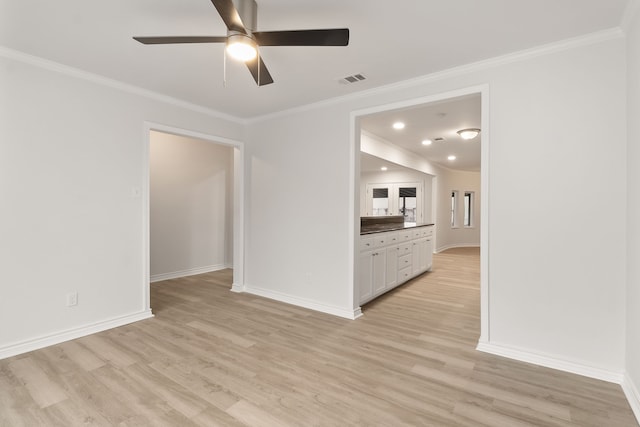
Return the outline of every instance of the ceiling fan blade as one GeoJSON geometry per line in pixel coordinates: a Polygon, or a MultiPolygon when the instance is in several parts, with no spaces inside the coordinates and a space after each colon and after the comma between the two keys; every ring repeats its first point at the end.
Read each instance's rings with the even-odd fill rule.
{"type": "Polygon", "coordinates": [[[343,28],[341,29],[327,29],[305,30],[278,31],[262,32],[254,32],[252,33],[259,46],[347,46],[349,41],[349,29],[343,28]]]}
{"type": "Polygon", "coordinates": [[[229,30],[236,31],[241,33],[246,34],[245,24],[243,23],[239,13],[237,9],[232,0],[211,0],[225,24],[229,30]]]}
{"type": "Polygon", "coordinates": [[[258,86],[262,86],[270,84],[274,82],[262,58],[258,55],[257,57],[252,60],[245,62],[258,86]],[[257,70],[259,66],[259,71],[257,70]]]}
{"type": "Polygon", "coordinates": [[[132,38],[143,44],[167,44],[190,43],[224,43],[228,40],[226,36],[217,37],[215,36],[161,36],[159,37],[134,37],[132,38]]]}

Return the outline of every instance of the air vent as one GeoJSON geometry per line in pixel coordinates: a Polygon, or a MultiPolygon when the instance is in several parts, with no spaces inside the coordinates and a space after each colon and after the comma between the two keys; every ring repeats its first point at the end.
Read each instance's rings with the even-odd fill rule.
{"type": "Polygon", "coordinates": [[[351,84],[366,80],[366,77],[362,74],[357,74],[349,76],[340,79],[340,83],[347,84],[351,84]]]}
{"type": "Polygon", "coordinates": [[[434,139],[434,141],[439,143],[443,143],[445,142],[445,138],[441,137],[438,137],[434,139]]]}

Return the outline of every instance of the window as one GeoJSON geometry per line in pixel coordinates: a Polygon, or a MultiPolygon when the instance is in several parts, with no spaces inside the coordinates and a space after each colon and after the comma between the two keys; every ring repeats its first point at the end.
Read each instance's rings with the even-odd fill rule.
{"type": "Polygon", "coordinates": [[[452,191],[451,194],[451,226],[452,228],[456,228],[458,227],[457,220],[457,215],[458,195],[458,191],[452,191]]]}
{"type": "Polygon", "coordinates": [[[366,187],[365,215],[370,216],[378,216],[401,215],[405,217],[405,223],[419,223],[423,221],[423,184],[419,182],[411,183],[393,183],[367,184],[366,187]]]}
{"type": "Polygon", "coordinates": [[[405,222],[416,223],[417,213],[417,191],[416,187],[399,187],[399,213],[405,217],[405,222]]]}
{"type": "Polygon", "coordinates": [[[463,223],[464,227],[473,227],[473,214],[474,192],[464,192],[464,216],[463,223]]]}
{"type": "Polygon", "coordinates": [[[373,216],[384,216],[389,215],[389,188],[373,188],[372,212],[373,216]]]}

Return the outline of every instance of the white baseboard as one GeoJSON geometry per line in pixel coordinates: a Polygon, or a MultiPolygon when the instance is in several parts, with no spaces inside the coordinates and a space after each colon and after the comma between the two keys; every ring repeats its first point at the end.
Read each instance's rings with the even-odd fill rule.
{"type": "Polygon", "coordinates": [[[245,291],[245,287],[234,282],[232,285],[231,291],[237,293],[242,293],[245,291]]]}
{"type": "Polygon", "coordinates": [[[458,248],[469,248],[467,247],[479,248],[481,244],[475,243],[460,243],[462,244],[457,244],[447,245],[436,248],[435,253],[440,253],[449,249],[458,248]]]}
{"type": "Polygon", "coordinates": [[[290,304],[297,306],[332,315],[352,320],[363,315],[359,307],[353,310],[346,309],[339,307],[324,304],[290,295],[270,290],[245,285],[242,289],[234,285],[231,290],[234,292],[243,292],[290,304]]]}
{"type": "Polygon", "coordinates": [[[516,348],[509,346],[486,343],[478,343],[477,350],[496,355],[516,360],[580,375],[618,384],[623,384],[623,373],[612,371],[587,365],[577,361],[568,360],[552,355],[547,355],[535,353],[522,349],[516,348]]]}
{"type": "Polygon", "coordinates": [[[622,387],[626,397],[630,405],[639,424],[640,424],[640,390],[630,377],[628,373],[625,373],[623,382],[622,383],[622,387]]]}
{"type": "Polygon", "coordinates": [[[141,312],[133,314],[110,319],[67,330],[62,331],[17,343],[11,344],[6,346],[0,347],[0,359],[7,358],[71,340],[135,322],[153,317],[151,310],[146,310],[141,312]]]}
{"type": "Polygon", "coordinates": [[[150,276],[150,283],[184,277],[216,271],[228,268],[226,264],[217,264],[214,265],[199,267],[183,270],[172,272],[158,274],[150,276]]]}

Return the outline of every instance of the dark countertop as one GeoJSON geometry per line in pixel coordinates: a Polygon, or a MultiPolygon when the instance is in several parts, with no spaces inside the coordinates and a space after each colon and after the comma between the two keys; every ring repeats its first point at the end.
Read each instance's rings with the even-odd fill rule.
{"type": "Polygon", "coordinates": [[[403,223],[388,223],[384,224],[374,224],[361,226],[360,235],[365,235],[378,233],[383,232],[402,230],[415,228],[428,226],[432,226],[435,224],[430,223],[411,225],[406,225],[403,223]]]}

